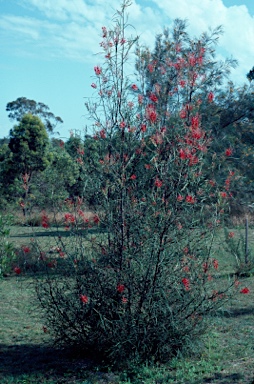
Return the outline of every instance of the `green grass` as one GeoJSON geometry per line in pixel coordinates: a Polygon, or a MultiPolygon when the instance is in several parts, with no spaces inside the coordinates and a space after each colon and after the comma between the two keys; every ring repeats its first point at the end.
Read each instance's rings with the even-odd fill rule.
{"type": "MultiPolygon", "coordinates": [[[[191,357],[185,356],[179,356],[166,364],[154,367],[133,367],[132,372],[103,372],[90,359],[80,357],[77,351],[60,350],[52,346],[50,334],[43,331],[43,320],[37,307],[31,283],[31,277],[10,275],[0,281],[0,383],[6,384],[51,383],[67,383],[102,384],[106,383],[117,384],[137,383],[152,384],[172,383],[195,384],[204,383],[227,384],[235,383],[242,384],[250,384],[254,382],[254,277],[248,277],[241,281],[241,287],[248,286],[250,293],[246,295],[239,294],[215,317],[210,317],[211,327],[203,338],[201,352],[191,357]]],[[[34,229],[27,227],[12,227],[12,239],[16,246],[28,245],[33,237],[34,229]]],[[[36,227],[37,237],[44,247],[56,239],[56,233],[36,227]]],[[[229,257],[222,252],[220,244],[221,238],[217,239],[218,258],[222,268],[225,264],[225,257],[229,257]]],[[[68,234],[63,238],[68,242],[68,234]]]]}

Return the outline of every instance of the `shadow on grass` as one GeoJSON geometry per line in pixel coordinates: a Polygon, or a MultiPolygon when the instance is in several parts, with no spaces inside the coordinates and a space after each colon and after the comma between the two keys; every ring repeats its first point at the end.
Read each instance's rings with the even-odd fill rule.
{"type": "Polygon", "coordinates": [[[92,361],[86,358],[77,358],[73,351],[64,351],[47,346],[33,345],[28,344],[22,345],[8,345],[0,344],[0,378],[11,377],[17,377],[26,374],[34,375],[37,374],[43,374],[44,378],[46,375],[57,377],[62,377],[71,372],[83,372],[92,368],[92,361]]]}
{"type": "Polygon", "coordinates": [[[69,237],[75,235],[81,236],[85,236],[95,234],[102,233],[102,230],[99,228],[92,228],[88,229],[82,229],[74,231],[69,231],[62,229],[51,230],[43,231],[36,231],[33,233],[26,233],[14,234],[10,235],[10,238],[31,238],[32,236],[39,237],[69,237]]]}
{"type": "Polygon", "coordinates": [[[240,382],[243,383],[242,381],[244,378],[242,374],[236,373],[229,374],[227,373],[216,373],[213,377],[209,378],[204,378],[203,383],[209,384],[207,383],[220,384],[226,384],[237,383],[239,384],[240,382]]]}
{"type": "Polygon", "coordinates": [[[251,307],[247,307],[241,308],[231,309],[227,311],[222,311],[224,310],[218,311],[217,317],[219,313],[220,318],[221,317],[230,318],[234,317],[235,318],[241,316],[250,315],[254,315],[254,308],[252,305],[251,307]]]}

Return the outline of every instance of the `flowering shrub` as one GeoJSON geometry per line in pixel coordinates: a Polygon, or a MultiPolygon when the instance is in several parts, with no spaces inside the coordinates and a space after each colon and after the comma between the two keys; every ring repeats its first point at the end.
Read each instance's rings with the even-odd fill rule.
{"type": "Polygon", "coordinates": [[[211,105],[217,96],[212,90],[214,73],[211,67],[205,79],[205,66],[211,57],[210,41],[206,36],[195,42],[175,36],[172,43],[174,53],[163,62],[152,60],[148,51],[137,50],[137,66],[140,77],[136,83],[126,72],[126,64],[131,54],[131,49],[136,39],[129,38],[126,31],[127,20],[124,12],[129,2],[125,1],[112,29],[102,28],[102,49],[106,64],[94,67],[93,88],[98,100],[87,103],[88,114],[94,123],[94,135],[87,140],[94,141],[97,155],[92,158],[84,140],[84,149],[80,155],[80,162],[86,175],[86,186],[80,199],[71,202],[71,211],[65,214],[66,230],[72,234],[71,247],[63,250],[65,254],[64,266],[57,275],[58,264],[53,268],[47,268],[47,278],[38,282],[37,291],[48,321],[48,328],[58,343],[78,346],[91,355],[118,366],[133,359],[164,361],[191,344],[207,329],[206,315],[220,307],[229,295],[228,286],[218,287],[214,278],[219,270],[218,259],[212,253],[212,241],[230,198],[228,184],[220,184],[213,174],[216,164],[215,158],[211,164],[209,178],[205,162],[213,156],[209,153],[211,140],[209,133],[202,125],[199,96],[201,91],[211,105]],[[86,188],[89,196],[91,189],[100,196],[90,216],[85,215],[82,205],[86,203],[86,188]],[[154,82],[151,89],[146,89],[146,83],[142,77],[147,70],[151,74],[160,71],[161,82],[154,82]]]}

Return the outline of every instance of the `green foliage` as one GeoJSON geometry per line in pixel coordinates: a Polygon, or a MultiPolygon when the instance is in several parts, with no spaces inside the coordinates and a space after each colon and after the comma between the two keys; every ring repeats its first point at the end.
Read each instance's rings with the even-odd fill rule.
{"type": "Polygon", "coordinates": [[[17,174],[26,174],[31,175],[32,172],[44,170],[50,162],[50,158],[48,152],[49,139],[45,128],[40,119],[32,114],[27,114],[22,117],[19,125],[15,126],[10,132],[10,139],[9,146],[12,157],[12,162],[17,174]]]}
{"type": "Polygon", "coordinates": [[[0,218],[0,277],[9,273],[11,273],[10,272],[12,268],[12,264],[15,258],[15,251],[13,243],[9,241],[10,229],[10,224],[11,226],[13,220],[11,216],[9,215],[2,215],[1,213],[0,218]]]}

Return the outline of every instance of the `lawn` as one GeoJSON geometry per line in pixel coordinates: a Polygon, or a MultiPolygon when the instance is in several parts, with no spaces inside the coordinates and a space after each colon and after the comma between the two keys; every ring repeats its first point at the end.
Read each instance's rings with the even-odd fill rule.
{"type": "MultiPolygon", "coordinates": [[[[254,278],[250,276],[242,279],[241,286],[250,288],[250,294],[239,294],[215,317],[210,318],[211,326],[207,334],[203,339],[202,353],[191,357],[181,356],[164,365],[153,367],[144,367],[134,368],[132,372],[104,372],[89,359],[79,356],[78,351],[60,350],[52,346],[50,334],[44,331],[44,324],[37,306],[29,276],[15,276],[11,274],[0,281],[0,382],[4,384],[52,383],[81,383],[85,384],[108,383],[116,384],[133,383],[157,384],[168,383],[205,383],[228,384],[232,383],[245,384],[254,383],[254,278]]],[[[30,244],[35,232],[27,227],[12,227],[11,239],[19,246],[30,244]]],[[[50,232],[37,228],[37,235],[45,248],[50,236],[52,240],[57,238],[57,233],[50,232]]],[[[222,265],[225,260],[226,254],[220,254],[220,261],[222,265]]],[[[221,251],[219,238],[217,239],[218,255],[221,251]]],[[[227,279],[224,273],[222,279],[227,279]]],[[[65,239],[69,240],[66,233],[65,239]]]]}

